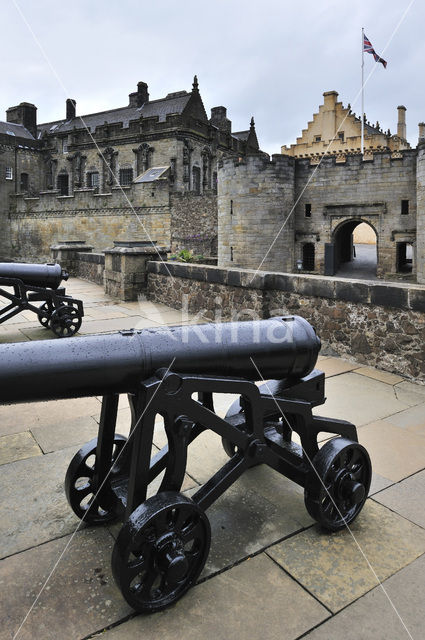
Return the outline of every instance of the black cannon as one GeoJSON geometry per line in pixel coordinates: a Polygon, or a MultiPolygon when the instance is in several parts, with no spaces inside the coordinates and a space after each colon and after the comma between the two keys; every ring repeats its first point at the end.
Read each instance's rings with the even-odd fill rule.
{"type": "Polygon", "coordinates": [[[65,288],[60,286],[62,280],[68,280],[69,274],[58,264],[0,263],[0,295],[10,302],[0,309],[0,323],[4,322],[24,310],[30,310],[37,314],[41,326],[50,328],[57,337],[68,337],[73,335],[79,330],[84,314],[82,301],[73,298],[65,293],[65,288]],[[33,303],[42,302],[40,307],[33,303]]]}
{"type": "Polygon", "coordinates": [[[329,531],[337,531],[352,522],[364,506],[371,480],[371,463],[367,452],[358,442],[355,426],[349,422],[314,416],[311,409],[324,402],[324,373],[314,369],[321,343],[310,324],[297,315],[250,322],[214,324],[125,331],[111,335],[90,336],[66,342],[49,341],[0,345],[0,404],[103,395],[98,437],[85,445],[73,458],[66,473],[65,488],[70,506],[79,518],[90,524],[106,523],[118,517],[124,521],[112,554],[113,575],[125,599],[138,612],[152,612],[163,608],[177,600],[197,581],[207,558],[210,544],[210,526],[205,510],[249,468],[264,463],[304,487],[305,505],[312,517],[329,531]],[[191,443],[208,428],[220,435],[229,460],[190,498],[180,492],[191,443]],[[128,393],[132,417],[129,439],[115,433],[119,394],[128,393]],[[231,405],[224,419],[214,412],[214,393],[237,394],[240,398],[231,405]],[[151,455],[156,417],[163,419],[168,444],[155,455],[151,455]],[[163,473],[158,492],[147,499],[148,486],[163,473]],[[319,449],[318,434],[323,431],[340,436],[329,440],[319,449]],[[298,434],[301,445],[294,441],[293,434],[298,434]]]}

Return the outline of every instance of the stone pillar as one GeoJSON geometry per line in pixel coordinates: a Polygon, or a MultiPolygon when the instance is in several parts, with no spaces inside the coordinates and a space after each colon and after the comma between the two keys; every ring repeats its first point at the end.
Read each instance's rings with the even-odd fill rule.
{"type": "Polygon", "coordinates": [[[416,232],[417,236],[416,243],[417,282],[421,284],[425,284],[425,140],[418,145],[417,168],[417,221],[416,232]]]}
{"type": "Polygon", "coordinates": [[[77,273],[78,252],[83,252],[88,253],[92,251],[93,247],[80,240],[75,241],[62,241],[55,245],[50,246],[50,249],[52,260],[60,264],[62,268],[69,272],[70,275],[75,276],[77,273]]]}
{"type": "Polygon", "coordinates": [[[124,301],[137,300],[138,294],[144,291],[147,286],[147,265],[148,261],[166,260],[168,248],[160,246],[156,246],[156,242],[142,241],[114,241],[114,247],[104,251],[105,257],[104,287],[107,294],[124,301]]]}

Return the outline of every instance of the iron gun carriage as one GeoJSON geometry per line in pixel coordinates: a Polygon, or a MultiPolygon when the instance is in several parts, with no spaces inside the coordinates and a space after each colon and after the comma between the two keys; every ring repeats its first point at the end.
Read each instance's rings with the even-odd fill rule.
{"type": "Polygon", "coordinates": [[[331,532],[350,524],[363,508],[371,482],[371,463],[366,450],[359,444],[355,426],[349,422],[312,415],[312,408],[324,403],[324,373],[314,369],[321,343],[311,325],[298,315],[258,321],[159,328],[83,337],[75,341],[49,341],[0,345],[0,404],[89,396],[103,396],[98,437],[84,445],[73,458],[66,473],[65,490],[70,506],[78,517],[90,524],[106,523],[118,518],[124,521],[112,553],[113,575],[125,599],[138,612],[153,612],[172,604],[196,583],[208,556],[210,544],[210,525],[205,511],[249,468],[264,463],[304,488],[305,506],[312,517],[331,532]],[[229,460],[189,498],[181,492],[190,444],[208,428],[220,436],[229,460]],[[128,439],[115,432],[119,395],[127,392],[133,419],[128,439]],[[214,393],[239,395],[223,419],[214,411],[214,393]],[[157,453],[151,455],[156,417],[162,417],[168,444],[157,453]],[[318,448],[318,434],[323,431],[336,436],[318,448]],[[149,485],[162,476],[158,492],[147,499],[149,485]]]}
{"type": "Polygon", "coordinates": [[[64,287],[60,287],[61,282],[68,279],[69,274],[57,264],[0,263],[0,296],[6,299],[9,303],[0,309],[0,324],[26,309],[35,313],[42,327],[50,328],[57,337],[69,337],[73,335],[79,330],[84,314],[82,301],[77,300],[66,294],[64,287]],[[35,302],[42,302],[40,306],[36,306],[35,302]]]}

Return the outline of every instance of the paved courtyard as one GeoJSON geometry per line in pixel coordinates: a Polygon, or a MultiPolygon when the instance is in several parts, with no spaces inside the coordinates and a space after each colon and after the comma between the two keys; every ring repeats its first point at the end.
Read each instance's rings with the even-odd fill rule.
{"type": "MultiPolygon", "coordinates": [[[[425,387],[413,384],[401,377],[325,355],[319,357],[318,367],[327,373],[326,404],[315,410],[318,414],[350,420],[358,427],[359,439],[371,455],[374,473],[369,500],[350,530],[329,535],[313,522],[305,509],[302,488],[261,465],[248,471],[207,511],[212,527],[212,549],[199,583],[173,607],[151,616],[135,615],[123,599],[111,576],[110,559],[119,524],[97,527],[81,526],[66,502],[63,481],[68,464],[79,447],[96,435],[101,399],[93,398],[0,407],[0,640],[81,640],[98,636],[106,640],[201,640],[205,639],[318,640],[420,640],[425,637],[425,387]]],[[[80,334],[88,334],[195,321],[193,317],[181,317],[181,312],[145,301],[131,303],[117,302],[107,297],[100,286],[74,279],[69,281],[68,292],[84,301],[86,314],[80,334]]],[[[183,490],[191,493],[228,460],[218,437],[207,431],[191,447],[183,490]]],[[[0,342],[48,339],[53,335],[39,325],[34,315],[28,312],[0,326],[0,342]]],[[[128,434],[131,414],[125,396],[120,401],[118,433],[128,434]]],[[[218,411],[223,416],[232,399],[224,395],[217,398],[218,411]]],[[[154,444],[161,448],[164,434],[158,428],[154,444]]]]}

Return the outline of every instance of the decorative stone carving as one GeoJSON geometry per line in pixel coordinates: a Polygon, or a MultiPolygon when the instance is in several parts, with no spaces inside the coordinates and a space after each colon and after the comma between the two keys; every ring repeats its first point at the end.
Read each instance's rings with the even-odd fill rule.
{"type": "Polygon", "coordinates": [[[152,155],[154,151],[154,147],[150,146],[148,143],[144,142],[132,151],[136,154],[136,174],[139,175],[147,170],[151,165],[152,159],[152,155]]]}

